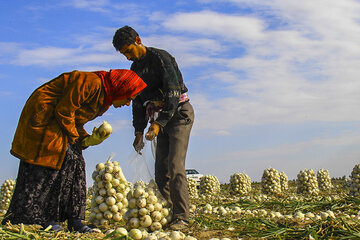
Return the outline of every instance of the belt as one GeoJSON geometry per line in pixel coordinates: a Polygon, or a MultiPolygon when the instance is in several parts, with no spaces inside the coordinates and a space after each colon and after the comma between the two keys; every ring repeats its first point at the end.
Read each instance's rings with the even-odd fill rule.
{"type": "MultiPolygon", "coordinates": [[[[143,103],[144,108],[145,107],[149,104],[147,103],[152,103],[157,107],[161,109],[162,105],[163,107],[164,102],[162,101],[152,101],[148,100],[143,103]]],[[[179,99],[179,104],[182,103],[188,102],[189,100],[189,98],[187,93],[183,93],[183,95],[182,93],[179,99]]]]}
{"type": "Polygon", "coordinates": [[[189,101],[189,98],[187,93],[183,93],[183,95],[182,93],[179,99],[179,103],[181,103],[189,101]]]}

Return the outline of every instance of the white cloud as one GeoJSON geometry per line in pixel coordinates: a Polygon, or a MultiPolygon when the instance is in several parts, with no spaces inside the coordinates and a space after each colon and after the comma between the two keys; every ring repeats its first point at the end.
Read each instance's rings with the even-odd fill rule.
{"type": "Polygon", "coordinates": [[[30,65],[49,66],[64,65],[87,64],[113,62],[119,59],[115,52],[113,53],[89,53],[85,50],[79,48],[73,49],[69,48],[47,47],[42,47],[29,50],[24,50],[16,57],[15,61],[17,64],[25,66],[30,65]]]}
{"type": "Polygon", "coordinates": [[[243,172],[247,174],[255,181],[261,181],[262,171],[271,166],[279,171],[283,171],[288,175],[290,179],[295,179],[298,172],[303,169],[313,169],[317,171],[322,168],[329,170],[332,177],[340,177],[344,175],[349,176],[354,165],[358,164],[358,157],[360,153],[357,147],[360,143],[359,132],[352,133],[344,132],[339,135],[327,138],[321,138],[317,137],[308,141],[282,144],[271,147],[259,148],[248,150],[235,151],[224,153],[219,153],[211,158],[207,157],[206,161],[207,165],[203,167],[203,171],[210,172],[218,177],[223,182],[228,182],[230,175],[236,172],[243,172]],[[224,167],[220,169],[216,167],[219,163],[220,158],[224,167]]]}
{"type": "MultiPolygon", "coordinates": [[[[223,49],[222,53],[217,54],[195,53],[197,59],[207,64],[213,64],[208,68],[200,69],[202,76],[196,80],[200,83],[192,96],[192,101],[196,107],[197,117],[196,131],[210,129],[215,133],[223,133],[240,124],[289,123],[312,121],[360,121],[359,111],[360,103],[358,95],[360,88],[358,77],[360,73],[359,66],[360,45],[358,44],[360,37],[360,27],[358,15],[360,4],[354,1],[316,1],[295,2],[283,1],[226,1],[241,4],[246,3],[256,11],[250,16],[234,15],[209,11],[178,13],[166,19],[163,24],[167,29],[176,33],[187,34],[195,39],[207,37],[217,43],[217,49],[223,49]],[[201,91],[201,86],[206,86],[209,82],[217,84],[219,91],[215,98],[201,91]],[[265,28],[271,25],[271,16],[276,16],[277,20],[285,24],[272,28],[265,28]],[[226,57],[231,52],[240,56],[226,57]],[[223,34],[230,31],[231,35],[223,34]]],[[[185,57],[187,53],[185,48],[180,56],[185,57]]],[[[197,66],[193,63],[185,66],[197,66]]]]}
{"type": "MultiPolygon", "coordinates": [[[[230,91],[234,91],[231,97],[225,97],[210,101],[213,98],[200,94],[192,94],[192,101],[196,108],[197,120],[196,128],[199,130],[204,130],[208,129],[226,131],[239,125],[245,124],[248,125],[255,125],[271,123],[294,123],[310,121],[322,121],[326,122],[337,121],[360,121],[360,114],[357,110],[360,106],[357,95],[351,88],[347,89],[340,86],[335,82],[327,84],[314,84],[298,81],[293,81],[288,83],[281,81],[259,81],[255,82],[244,82],[230,86],[230,91]]],[[[360,89],[358,83],[354,89],[360,89]]]]}
{"type": "Polygon", "coordinates": [[[41,66],[52,67],[65,65],[66,66],[83,66],[86,68],[91,65],[101,65],[123,61],[125,61],[114,48],[111,41],[103,35],[111,37],[114,30],[107,28],[97,29],[97,32],[90,32],[86,35],[75,34],[68,37],[68,41],[72,43],[76,47],[69,47],[47,46],[34,44],[9,42],[0,42],[0,62],[9,63],[16,65],[27,66],[41,66]]]}
{"type": "Polygon", "coordinates": [[[131,120],[116,120],[112,122],[111,121],[112,128],[113,126],[113,131],[119,131],[125,129],[132,129],[132,125],[131,120]]]}
{"type": "Polygon", "coordinates": [[[14,95],[14,92],[8,91],[0,91],[0,96],[2,97],[11,96],[9,95],[14,95]]]}
{"type": "MultiPolygon", "coordinates": [[[[329,1],[328,5],[325,1],[299,3],[283,1],[223,1],[237,4],[247,4],[255,10],[251,15],[241,14],[229,14],[212,11],[181,12],[170,15],[160,12],[150,19],[151,25],[165,26],[167,33],[162,32],[160,27],[147,29],[152,34],[143,36],[139,31],[145,45],[166,49],[174,56],[182,70],[197,71],[198,79],[185,80],[187,85],[191,84],[192,103],[196,106],[197,120],[195,124],[195,131],[209,129],[214,133],[222,135],[231,133],[230,129],[240,124],[259,124],[279,122],[290,123],[308,121],[360,121],[358,94],[360,87],[359,81],[360,49],[358,42],[360,35],[356,12],[360,5],[353,1],[329,1]],[[219,90],[212,97],[202,89],[210,83],[219,90]],[[271,24],[271,16],[276,16],[283,25],[268,29],[271,24]]],[[[121,61],[127,62],[124,58],[114,51],[110,41],[98,35],[90,35],[73,38],[80,46],[73,48],[46,47],[32,48],[24,48],[14,44],[10,46],[15,56],[16,64],[25,65],[53,66],[64,65],[83,65],[84,70],[121,61]]],[[[75,6],[83,8],[94,6],[107,6],[107,0],[96,3],[92,1],[71,1],[75,6]]],[[[114,29],[106,28],[108,35],[114,29]]]]}
{"type": "Polygon", "coordinates": [[[17,43],[7,42],[0,42],[0,63],[3,64],[7,64],[10,62],[12,62],[13,57],[21,51],[21,45],[17,43]]]}
{"type": "Polygon", "coordinates": [[[220,54],[224,51],[226,51],[230,48],[228,46],[220,45],[217,40],[206,38],[194,38],[172,35],[152,35],[143,38],[142,44],[157,47],[155,46],[161,47],[165,49],[170,52],[175,51],[179,53],[183,52],[195,54],[217,55],[220,54]]]}
{"type": "Polygon", "coordinates": [[[182,68],[206,65],[214,62],[214,57],[229,49],[225,46],[219,45],[217,41],[212,39],[202,38],[195,38],[178,36],[164,35],[151,35],[151,36],[142,37],[142,41],[145,46],[149,46],[164,49],[174,56],[178,64],[182,68]]]}
{"type": "Polygon", "coordinates": [[[84,9],[96,12],[101,12],[106,13],[104,12],[109,12],[107,8],[110,6],[110,2],[107,0],[67,0],[63,2],[62,5],[74,7],[75,8],[84,9]]]}
{"type": "Polygon", "coordinates": [[[235,15],[223,14],[211,11],[200,11],[202,12],[180,13],[174,14],[171,18],[163,22],[163,24],[166,28],[179,31],[192,32],[199,34],[210,36],[213,35],[232,41],[235,39],[242,39],[247,42],[260,40],[264,37],[263,34],[264,25],[263,20],[252,17],[246,17],[239,15],[235,15]]]}
{"type": "Polygon", "coordinates": [[[331,147],[333,148],[337,147],[350,146],[356,146],[360,145],[360,135],[352,133],[354,134],[345,133],[345,134],[338,136],[330,138],[321,138],[317,137],[309,141],[305,142],[288,143],[279,145],[275,147],[269,148],[251,150],[235,151],[230,153],[226,153],[221,157],[224,159],[233,159],[236,157],[250,160],[255,159],[260,159],[269,158],[274,159],[278,158],[282,156],[287,156],[294,155],[306,152],[306,148],[307,149],[314,147],[322,147],[327,148],[331,147]]]}

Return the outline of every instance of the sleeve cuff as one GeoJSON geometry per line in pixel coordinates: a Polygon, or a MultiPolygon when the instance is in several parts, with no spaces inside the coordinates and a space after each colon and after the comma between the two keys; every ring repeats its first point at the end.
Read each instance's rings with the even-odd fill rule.
{"type": "Polygon", "coordinates": [[[162,128],[166,126],[164,125],[166,125],[167,121],[156,121],[158,120],[154,121],[155,123],[159,124],[162,128]]]}

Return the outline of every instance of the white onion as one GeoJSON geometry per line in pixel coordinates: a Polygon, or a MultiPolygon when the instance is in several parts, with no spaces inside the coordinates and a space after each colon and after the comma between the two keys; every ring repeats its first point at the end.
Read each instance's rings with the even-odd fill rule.
{"type": "Polygon", "coordinates": [[[108,135],[112,133],[112,127],[107,121],[103,121],[103,122],[99,127],[98,129],[97,127],[97,130],[100,135],[100,136],[104,136],[108,135]]]}
{"type": "Polygon", "coordinates": [[[123,227],[119,227],[115,229],[117,231],[124,236],[127,236],[128,235],[128,231],[124,228],[123,227]]]}
{"type": "Polygon", "coordinates": [[[108,205],[105,203],[101,203],[99,206],[100,211],[104,212],[108,210],[108,205]]]}
{"type": "Polygon", "coordinates": [[[136,202],[136,204],[138,208],[142,208],[146,207],[147,202],[145,198],[138,198],[136,202]]]}
{"type": "Polygon", "coordinates": [[[117,205],[113,205],[110,207],[110,211],[114,213],[118,213],[119,207],[117,205]]]}
{"type": "Polygon", "coordinates": [[[100,204],[104,202],[104,198],[100,195],[95,198],[95,202],[98,204],[100,204]]]}
{"type": "Polygon", "coordinates": [[[151,218],[153,219],[153,221],[157,222],[155,221],[160,221],[163,216],[162,216],[161,212],[155,210],[155,212],[154,210],[151,214],[151,218]]]}
{"type": "Polygon", "coordinates": [[[150,227],[151,231],[154,231],[161,230],[162,226],[160,222],[153,222],[150,227]]]}
{"type": "Polygon", "coordinates": [[[152,223],[152,219],[149,215],[145,215],[141,217],[140,218],[140,225],[145,228],[150,227],[150,226],[152,223]]]}
{"type": "Polygon", "coordinates": [[[106,204],[109,206],[111,206],[115,204],[116,203],[116,199],[115,198],[111,196],[112,197],[107,197],[106,200],[106,204]]]}
{"type": "Polygon", "coordinates": [[[104,218],[109,220],[110,219],[114,216],[113,215],[111,211],[105,211],[103,215],[104,215],[104,218]]]}
{"type": "Polygon", "coordinates": [[[140,230],[138,229],[132,229],[128,232],[128,236],[135,240],[139,240],[142,239],[142,234],[140,230]]]}
{"type": "Polygon", "coordinates": [[[130,219],[128,223],[130,227],[130,228],[135,229],[139,227],[140,226],[140,222],[139,218],[135,217],[134,217],[130,219]]]}

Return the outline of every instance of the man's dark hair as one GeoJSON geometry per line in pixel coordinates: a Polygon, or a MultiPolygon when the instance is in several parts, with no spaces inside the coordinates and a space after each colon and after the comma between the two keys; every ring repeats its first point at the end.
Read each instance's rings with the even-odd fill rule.
{"type": "Polygon", "coordinates": [[[113,38],[113,45],[117,51],[121,51],[120,50],[125,44],[127,45],[134,44],[135,42],[135,38],[140,35],[132,28],[126,25],[126,26],[123,27],[118,29],[115,34],[113,38]]]}

